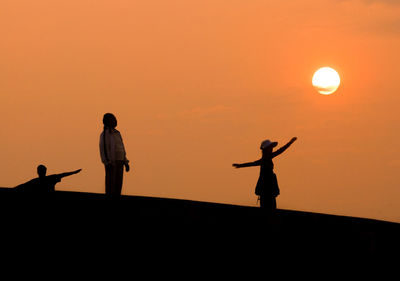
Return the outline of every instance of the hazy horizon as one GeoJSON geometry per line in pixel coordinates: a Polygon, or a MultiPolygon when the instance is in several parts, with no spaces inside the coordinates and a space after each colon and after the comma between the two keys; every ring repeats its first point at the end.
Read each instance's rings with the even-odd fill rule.
{"type": "Polygon", "coordinates": [[[196,2],[179,0],[115,1],[64,0],[53,1],[5,0],[0,5],[1,62],[0,69],[1,110],[4,119],[0,143],[2,150],[0,186],[11,187],[35,177],[37,164],[47,165],[49,175],[83,168],[81,173],[64,179],[55,189],[104,193],[104,170],[99,153],[99,137],[102,130],[102,115],[107,112],[115,113],[133,171],[125,174],[123,194],[164,197],[254,206],[257,200],[254,191],[259,168],[233,169],[232,163],[254,161],[261,156],[259,146],[262,140],[270,139],[283,145],[294,136],[299,138],[286,152],[273,160],[282,194],[277,198],[278,208],[381,219],[400,222],[400,192],[397,174],[400,168],[400,146],[398,142],[400,125],[398,83],[400,54],[400,2],[364,0],[244,1],[210,0],[196,2]],[[317,69],[328,65],[338,71],[342,82],[337,92],[328,96],[320,95],[311,84],[312,76],[317,69]]]}

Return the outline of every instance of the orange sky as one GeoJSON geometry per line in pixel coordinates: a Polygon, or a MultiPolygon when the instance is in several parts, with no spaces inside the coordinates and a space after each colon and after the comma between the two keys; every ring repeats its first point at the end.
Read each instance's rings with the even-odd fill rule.
{"type": "Polygon", "coordinates": [[[14,186],[34,177],[36,166],[41,163],[46,165],[50,174],[83,168],[82,173],[63,180],[57,189],[93,192],[104,192],[104,169],[100,161],[98,146],[102,115],[106,112],[115,113],[134,171],[125,175],[124,194],[180,198],[256,206],[254,190],[259,168],[233,169],[231,163],[253,161],[260,157],[259,144],[266,137],[283,144],[296,135],[299,140],[286,152],[274,161],[281,189],[277,204],[280,208],[383,219],[400,222],[400,195],[398,173],[400,169],[400,125],[398,83],[400,75],[400,1],[337,0],[249,1],[227,0],[188,1],[184,0],[115,0],[111,1],[67,0],[3,0],[0,4],[0,83],[2,123],[0,143],[2,156],[0,160],[1,178],[0,186],[14,186]],[[338,91],[330,96],[319,95],[311,85],[312,74],[321,66],[331,66],[341,74],[342,83],[338,91]]]}

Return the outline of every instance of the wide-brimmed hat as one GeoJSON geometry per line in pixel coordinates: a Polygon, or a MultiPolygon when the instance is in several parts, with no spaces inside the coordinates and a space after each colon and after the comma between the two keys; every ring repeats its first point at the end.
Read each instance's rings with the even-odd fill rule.
{"type": "Polygon", "coordinates": [[[261,148],[262,150],[267,148],[271,146],[273,147],[277,146],[278,143],[276,142],[272,142],[269,140],[266,140],[262,141],[262,142],[260,146],[260,150],[261,148]]]}

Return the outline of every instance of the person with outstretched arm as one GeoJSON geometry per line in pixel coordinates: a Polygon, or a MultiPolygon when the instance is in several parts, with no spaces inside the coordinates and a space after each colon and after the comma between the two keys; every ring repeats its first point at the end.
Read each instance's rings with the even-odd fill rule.
{"type": "Polygon", "coordinates": [[[82,170],[80,169],[74,171],[56,174],[46,176],[47,170],[46,166],[40,164],[37,168],[38,177],[31,180],[15,187],[16,190],[30,192],[35,193],[39,193],[50,192],[55,191],[55,185],[62,180],[62,178],[73,175],[78,173],[82,170]]]}
{"type": "Polygon", "coordinates": [[[272,159],[284,152],[288,148],[297,140],[297,137],[293,137],[288,143],[275,151],[272,150],[279,144],[276,142],[271,142],[270,140],[266,140],[262,142],[260,148],[262,152],[262,156],[261,159],[251,162],[239,164],[235,163],[232,166],[236,168],[242,168],[247,167],[260,166],[260,174],[257,183],[255,191],[256,195],[259,196],[260,202],[260,207],[269,213],[273,213],[277,207],[276,198],[280,193],[276,175],[274,172],[274,165],[272,159]]]}

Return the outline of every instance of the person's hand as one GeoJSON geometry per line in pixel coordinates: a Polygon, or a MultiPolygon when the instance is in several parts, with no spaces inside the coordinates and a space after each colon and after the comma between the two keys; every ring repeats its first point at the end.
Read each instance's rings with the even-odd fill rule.
{"type": "Polygon", "coordinates": [[[130,171],[130,167],[129,164],[125,164],[125,168],[126,172],[129,172],[130,171]]]}
{"type": "Polygon", "coordinates": [[[235,163],[231,165],[236,168],[240,168],[240,164],[238,164],[235,163]]]}

